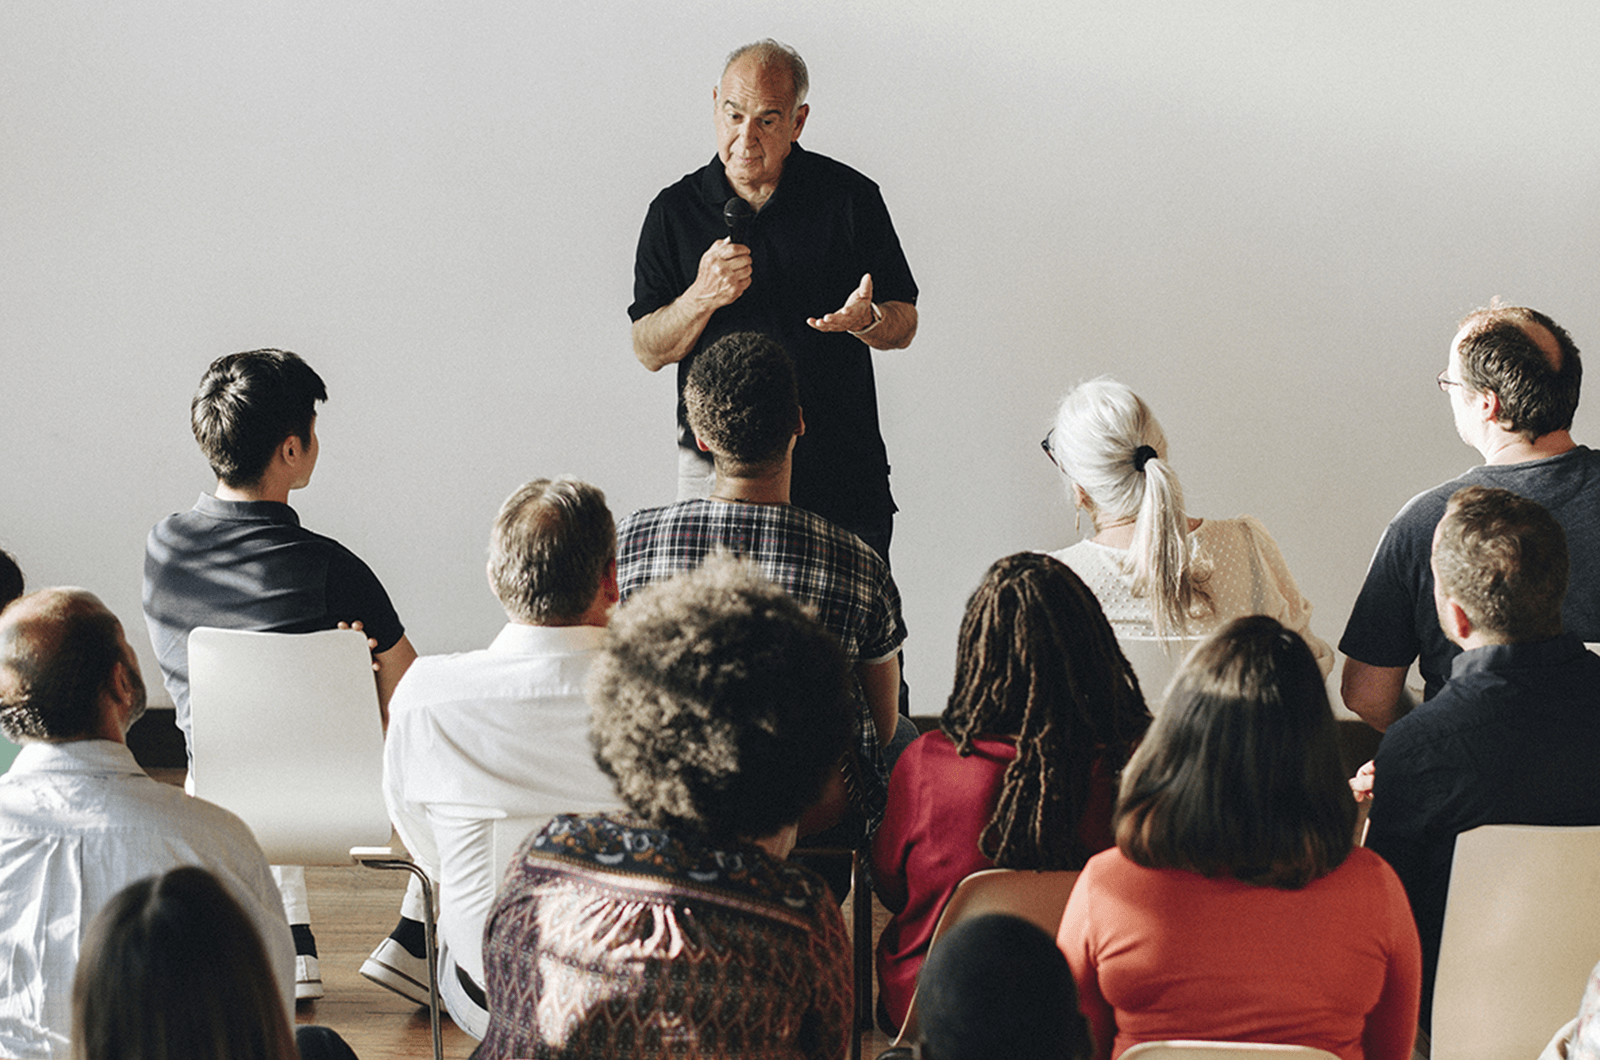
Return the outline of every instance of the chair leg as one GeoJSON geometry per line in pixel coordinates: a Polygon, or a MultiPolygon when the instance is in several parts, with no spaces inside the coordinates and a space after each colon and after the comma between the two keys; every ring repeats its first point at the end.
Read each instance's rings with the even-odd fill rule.
{"type": "Polygon", "coordinates": [[[358,864],[370,868],[408,871],[416,877],[422,889],[426,912],[424,919],[425,947],[426,959],[428,967],[429,1007],[434,1060],[443,1060],[440,1001],[437,966],[438,957],[434,909],[433,885],[423,870],[409,860],[359,858],[358,864]]]}
{"type": "Polygon", "coordinates": [[[872,913],[872,893],[868,875],[866,853],[858,849],[854,854],[852,866],[852,907],[856,1017],[851,1049],[852,1060],[859,1060],[861,1033],[872,1028],[874,1021],[872,989],[873,976],[872,913]]]}

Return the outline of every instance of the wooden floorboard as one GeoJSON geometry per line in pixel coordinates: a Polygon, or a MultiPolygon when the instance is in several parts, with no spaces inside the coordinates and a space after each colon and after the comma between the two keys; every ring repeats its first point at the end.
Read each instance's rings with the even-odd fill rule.
{"type": "MultiPolygon", "coordinates": [[[[335,1029],[350,1043],[360,1060],[424,1060],[431,1056],[431,1038],[427,1010],[359,976],[361,962],[396,923],[407,873],[349,867],[308,868],[305,873],[326,996],[322,999],[297,1003],[296,1023],[318,1023],[335,1029]]],[[[444,1055],[451,1060],[468,1058],[477,1042],[446,1019],[443,1024],[444,1055]]],[[[875,1029],[862,1034],[862,1056],[870,1060],[888,1046],[889,1039],[875,1029]]],[[[881,930],[888,914],[874,901],[874,936],[881,930]]]]}

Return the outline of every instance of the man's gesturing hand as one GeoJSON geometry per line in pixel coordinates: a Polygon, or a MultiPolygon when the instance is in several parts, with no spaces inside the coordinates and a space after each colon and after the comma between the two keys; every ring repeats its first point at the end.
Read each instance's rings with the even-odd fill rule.
{"type": "Polygon", "coordinates": [[[807,323],[818,331],[831,332],[850,331],[859,332],[869,328],[876,318],[872,306],[872,279],[870,274],[864,274],[859,285],[852,293],[841,308],[820,318],[808,318],[807,323]]]}

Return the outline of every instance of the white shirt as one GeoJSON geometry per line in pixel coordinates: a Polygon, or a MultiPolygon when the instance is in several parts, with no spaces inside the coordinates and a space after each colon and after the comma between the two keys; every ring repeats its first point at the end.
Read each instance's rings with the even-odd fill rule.
{"type": "MultiPolygon", "coordinates": [[[[559,813],[592,814],[620,808],[612,782],[595,763],[589,739],[590,709],[584,697],[584,683],[603,642],[605,629],[593,626],[541,627],[509,623],[486,650],[416,659],[399,683],[389,705],[390,723],[385,742],[385,796],[393,822],[418,865],[440,884],[439,934],[455,963],[482,984],[482,934],[505,866],[494,864],[490,821],[501,818],[547,818],[559,813]]],[[[441,990],[448,1003],[455,984],[450,982],[441,990]]]]}
{"type": "Polygon", "coordinates": [[[0,970],[0,1055],[22,1059],[68,1056],[72,989],[80,944],[95,913],[129,883],[184,865],[198,865],[215,873],[245,910],[260,933],[289,1015],[294,1006],[294,947],[280,897],[258,843],[246,825],[229,811],[149,778],[125,746],[107,739],[24,744],[9,772],[0,777],[0,970]]]}
{"type": "MultiPolygon", "coordinates": [[[[1250,515],[1226,520],[1205,520],[1188,534],[1193,563],[1212,572],[1204,587],[1214,606],[1214,612],[1189,622],[1187,637],[1202,637],[1241,616],[1256,614],[1268,615],[1305,638],[1325,678],[1332,669],[1333,650],[1309,630],[1312,605],[1300,592],[1277,545],[1260,521],[1250,515]]],[[[1133,594],[1131,570],[1126,569],[1128,551],[1085,540],[1050,554],[1073,569],[1095,595],[1118,638],[1151,638],[1156,636],[1149,599],[1133,594]]]]}

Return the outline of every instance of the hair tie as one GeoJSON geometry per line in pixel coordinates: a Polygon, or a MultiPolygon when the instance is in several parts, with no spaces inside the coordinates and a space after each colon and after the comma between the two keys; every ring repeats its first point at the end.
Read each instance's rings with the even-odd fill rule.
{"type": "Polygon", "coordinates": [[[1158,457],[1157,451],[1149,445],[1141,445],[1133,453],[1133,466],[1136,472],[1143,472],[1148,461],[1158,457]]]}

